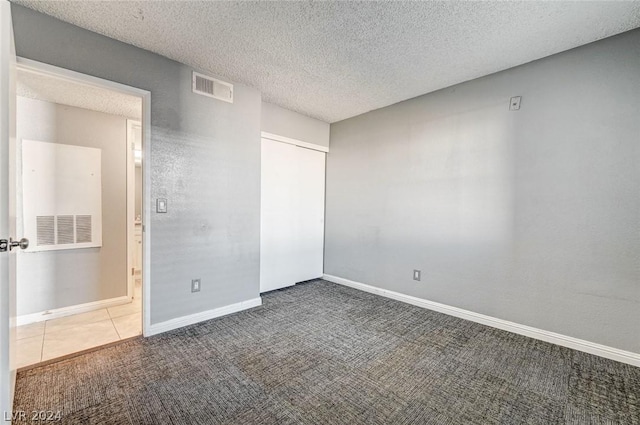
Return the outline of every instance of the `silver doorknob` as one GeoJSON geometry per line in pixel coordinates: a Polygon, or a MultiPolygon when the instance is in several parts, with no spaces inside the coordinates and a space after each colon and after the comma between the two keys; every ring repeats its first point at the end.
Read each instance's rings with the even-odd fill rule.
{"type": "Polygon", "coordinates": [[[29,240],[27,238],[23,238],[18,241],[14,241],[11,237],[10,239],[9,248],[11,250],[16,247],[23,249],[23,250],[28,248],[29,244],[29,240]]]}

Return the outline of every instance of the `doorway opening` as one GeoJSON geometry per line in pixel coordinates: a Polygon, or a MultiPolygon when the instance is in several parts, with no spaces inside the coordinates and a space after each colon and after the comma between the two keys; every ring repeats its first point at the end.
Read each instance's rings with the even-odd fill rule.
{"type": "Polygon", "coordinates": [[[17,67],[16,148],[16,210],[17,227],[30,241],[29,247],[17,254],[16,277],[16,366],[21,369],[141,335],[149,324],[148,295],[148,230],[145,207],[145,152],[148,148],[149,92],[25,59],[19,59],[17,67]]]}

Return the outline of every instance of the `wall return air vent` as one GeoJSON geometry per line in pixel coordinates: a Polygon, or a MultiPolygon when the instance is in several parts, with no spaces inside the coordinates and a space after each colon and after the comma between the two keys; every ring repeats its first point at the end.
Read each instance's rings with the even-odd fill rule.
{"type": "Polygon", "coordinates": [[[233,85],[229,83],[218,80],[196,72],[194,70],[192,78],[192,91],[194,93],[210,97],[227,102],[233,103],[233,85]]]}
{"type": "Polygon", "coordinates": [[[22,187],[23,199],[22,216],[24,231],[33,240],[26,252],[89,248],[98,248],[102,246],[102,204],[101,149],[29,140],[22,140],[22,187]]]}

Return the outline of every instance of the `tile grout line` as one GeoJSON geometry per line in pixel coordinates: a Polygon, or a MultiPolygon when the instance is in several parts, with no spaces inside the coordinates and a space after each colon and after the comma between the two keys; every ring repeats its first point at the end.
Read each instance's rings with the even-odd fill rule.
{"type": "MultiPolygon", "coordinates": [[[[38,362],[42,362],[44,358],[44,347],[47,333],[51,334],[52,332],[65,331],[76,328],[83,325],[78,323],[64,326],[56,331],[50,328],[50,321],[56,319],[52,319],[48,320],[43,320],[42,333],[39,335],[41,339],[40,347],[39,351],[40,353],[38,362]]],[[[119,340],[125,339],[121,335],[115,323],[115,318],[138,314],[140,312],[135,312],[116,317],[114,318],[108,308],[103,308],[105,309],[114,329],[119,340]]],[[[139,300],[134,295],[132,302],[133,304],[139,300]]],[[[90,322],[86,324],[98,323],[96,322],[90,322]]],[[[18,338],[15,340],[23,339],[27,339],[26,338],[18,338]]],[[[77,315],[71,315],[68,317],[75,316],[77,315]]],[[[85,313],[79,313],[80,315],[85,313]]]]}
{"type": "MultiPolygon", "coordinates": [[[[38,361],[34,364],[40,363],[44,361],[44,348],[45,340],[47,333],[58,332],[49,328],[49,320],[45,320],[43,324],[43,330],[41,335],[39,335],[41,338],[41,342],[39,351],[40,353],[38,361]]],[[[113,328],[115,331],[119,342],[120,341],[127,338],[122,337],[108,308],[105,308],[106,311],[113,328]]],[[[62,329],[58,329],[58,331],[67,331],[75,329],[81,326],[89,324],[98,323],[99,321],[95,322],[83,323],[79,323],[68,325],[62,329]]]]}
{"type": "Polygon", "coordinates": [[[114,321],[112,320],[114,319],[109,311],[109,309],[107,309],[107,312],[110,318],[112,325],[113,326],[115,330],[119,340],[122,340],[122,337],[121,337],[119,332],[116,326],[114,321]]]}
{"type": "Polygon", "coordinates": [[[113,321],[113,319],[111,319],[112,326],[113,326],[115,330],[117,335],[118,335],[119,340],[122,340],[122,337],[120,335],[118,330],[113,321]]]}
{"type": "Polygon", "coordinates": [[[44,345],[46,333],[46,327],[48,320],[45,320],[45,321],[43,329],[42,340],[40,353],[40,357],[39,362],[41,362],[43,361],[44,351],[44,345]]]}

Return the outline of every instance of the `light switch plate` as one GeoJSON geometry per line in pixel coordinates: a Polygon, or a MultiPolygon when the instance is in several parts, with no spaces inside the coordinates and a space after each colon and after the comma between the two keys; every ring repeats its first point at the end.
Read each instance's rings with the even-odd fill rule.
{"type": "Polygon", "coordinates": [[[512,97],[510,100],[510,105],[509,109],[512,110],[519,110],[520,108],[521,96],[516,96],[518,97],[512,97]]]}
{"type": "Polygon", "coordinates": [[[413,280],[418,281],[422,280],[421,279],[421,271],[419,270],[413,270],[413,280]]]}
{"type": "Polygon", "coordinates": [[[166,213],[167,211],[167,199],[165,198],[157,198],[156,205],[156,212],[159,213],[166,213]]]}
{"type": "Polygon", "coordinates": [[[192,279],[191,284],[191,292],[199,292],[201,287],[201,280],[199,279],[192,279]]]}

